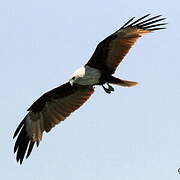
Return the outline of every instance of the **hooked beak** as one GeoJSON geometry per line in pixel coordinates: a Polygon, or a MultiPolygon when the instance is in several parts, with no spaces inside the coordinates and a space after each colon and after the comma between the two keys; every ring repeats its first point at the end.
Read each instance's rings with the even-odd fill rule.
{"type": "Polygon", "coordinates": [[[70,79],[69,82],[71,85],[72,86],[73,86],[74,80],[72,79],[70,79]]]}

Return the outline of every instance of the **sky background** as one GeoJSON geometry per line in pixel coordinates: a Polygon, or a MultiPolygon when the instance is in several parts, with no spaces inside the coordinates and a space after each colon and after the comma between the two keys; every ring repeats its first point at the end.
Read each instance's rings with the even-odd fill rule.
{"type": "Polygon", "coordinates": [[[133,1],[115,0],[108,1],[102,0],[93,0],[89,1],[79,0],[74,1],[44,0],[33,0],[29,1],[19,0],[0,1],[0,73],[1,91],[0,95],[1,123],[0,139],[1,143],[1,163],[0,167],[1,179],[52,180],[120,180],[180,180],[180,175],[176,172],[180,165],[180,111],[179,107],[180,95],[180,68],[179,47],[180,35],[179,31],[180,25],[179,17],[180,5],[178,0],[167,1],[161,0],[144,1],[140,0],[133,1]],[[21,166],[16,161],[13,152],[13,147],[15,142],[12,138],[15,129],[26,114],[26,109],[41,95],[47,91],[64,83],[77,68],[85,64],[92,54],[97,44],[110,34],[118,29],[130,18],[134,16],[138,18],[149,13],[156,15],[162,14],[167,20],[168,24],[167,29],[146,35],[138,41],[116,71],[116,76],[125,79],[139,82],[139,86],[131,88],[115,87],[115,92],[109,95],[103,91],[102,87],[97,87],[94,94],[87,103],[49,133],[44,135],[39,147],[34,149],[29,159],[25,160],[21,166]]]}

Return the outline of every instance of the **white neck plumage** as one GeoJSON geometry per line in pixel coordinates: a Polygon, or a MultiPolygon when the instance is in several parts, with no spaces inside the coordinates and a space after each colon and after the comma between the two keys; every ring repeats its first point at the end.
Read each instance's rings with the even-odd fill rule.
{"type": "Polygon", "coordinates": [[[101,76],[101,74],[100,70],[93,68],[89,66],[85,66],[81,67],[74,72],[69,81],[73,87],[73,84],[88,85],[94,85],[99,83],[99,80],[101,76]]]}

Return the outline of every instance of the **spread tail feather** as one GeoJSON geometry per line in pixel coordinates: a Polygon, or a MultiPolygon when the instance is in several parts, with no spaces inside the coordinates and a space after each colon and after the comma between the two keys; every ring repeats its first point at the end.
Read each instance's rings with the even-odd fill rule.
{"type": "Polygon", "coordinates": [[[139,83],[132,81],[124,80],[111,76],[109,83],[121,86],[126,87],[132,87],[137,85],[139,83]]]}
{"type": "Polygon", "coordinates": [[[132,87],[137,85],[138,83],[133,81],[121,80],[120,81],[120,82],[114,84],[121,86],[128,87],[132,87]]]}

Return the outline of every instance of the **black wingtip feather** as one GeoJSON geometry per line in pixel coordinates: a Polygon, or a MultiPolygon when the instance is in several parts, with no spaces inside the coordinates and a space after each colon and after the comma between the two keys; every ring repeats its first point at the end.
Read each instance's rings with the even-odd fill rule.
{"type": "Polygon", "coordinates": [[[24,158],[28,145],[30,140],[28,136],[27,135],[25,128],[25,127],[24,125],[20,132],[16,141],[14,151],[16,154],[16,158],[17,162],[21,161],[20,162],[21,165],[24,158]]]}
{"type": "Polygon", "coordinates": [[[148,30],[153,31],[166,29],[165,27],[163,28],[151,28],[148,30]]]}
{"type": "Polygon", "coordinates": [[[16,159],[18,163],[19,161],[21,165],[22,163],[24,158],[27,151],[26,159],[27,158],[28,158],[32,151],[34,144],[34,142],[32,142],[28,135],[26,131],[26,127],[25,120],[24,118],[23,120],[18,127],[15,132],[13,137],[14,139],[17,135],[17,137],[14,148],[14,153],[16,153],[16,159]]]}
{"type": "Polygon", "coordinates": [[[145,30],[149,30],[151,31],[165,29],[165,27],[160,27],[166,25],[168,23],[154,24],[156,23],[164,20],[167,18],[159,18],[163,16],[162,15],[158,15],[147,19],[145,21],[145,17],[146,18],[152,14],[148,14],[140,18],[133,22],[131,21],[135,18],[132,18],[119,29],[122,29],[130,27],[134,27],[141,28],[145,30]],[[151,28],[153,27],[158,27],[160,28],[151,28]]]}
{"type": "Polygon", "coordinates": [[[161,24],[156,24],[147,26],[143,26],[143,28],[147,29],[151,29],[150,28],[164,25],[167,25],[167,23],[159,23],[161,24]]]}
{"type": "Polygon", "coordinates": [[[152,21],[149,22],[149,21],[146,23],[140,24],[141,27],[143,27],[147,26],[151,24],[157,23],[157,22],[165,20],[167,18],[162,18],[152,21]]]}
{"type": "Polygon", "coordinates": [[[36,146],[38,147],[40,142],[41,141],[36,141],[36,146]]]}
{"type": "Polygon", "coordinates": [[[148,14],[140,18],[128,25],[129,26],[131,26],[141,21],[141,20],[146,18],[147,17],[151,15],[152,14],[148,14]]]}
{"type": "Polygon", "coordinates": [[[34,142],[30,142],[28,150],[26,157],[26,160],[28,158],[32,151],[34,144],[34,142]]]}
{"type": "Polygon", "coordinates": [[[124,24],[120,29],[122,29],[126,27],[129,23],[133,21],[135,17],[132,17],[129,21],[124,24]]]}
{"type": "Polygon", "coordinates": [[[24,124],[25,122],[25,118],[24,118],[19,125],[15,131],[14,135],[13,136],[13,140],[15,138],[24,124]]]}

